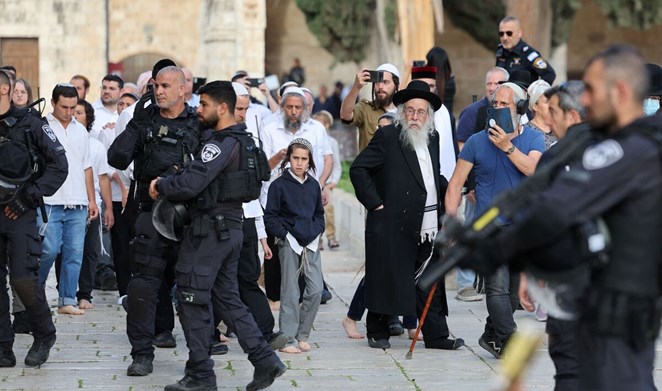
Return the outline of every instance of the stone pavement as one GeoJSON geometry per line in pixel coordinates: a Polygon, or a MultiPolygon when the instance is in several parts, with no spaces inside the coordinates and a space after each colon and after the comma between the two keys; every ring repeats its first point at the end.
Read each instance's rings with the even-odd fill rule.
{"type": "MultiPolygon", "coordinates": [[[[453,336],[464,338],[468,346],[455,351],[428,351],[418,344],[411,360],[404,359],[410,341],[402,337],[391,338],[392,348],[385,351],[368,348],[366,340],[352,340],[347,338],[340,324],[360,277],[357,273],[363,262],[352,252],[342,247],[339,251],[323,251],[325,278],[335,297],[320,308],[311,337],[312,351],[298,355],[279,354],[290,369],[268,390],[432,390],[436,391],[489,390],[494,383],[494,374],[499,362],[476,344],[482,331],[486,312],[484,302],[464,303],[454,299],[454,292],[448,291],[450,312],[449,325],[453,336]]],[[[1,368],[0,373],[0,390],[71,390],[78,389],[101,390],[162,390],[165,385],[175,382],[182,377],[187,353],[184,338],[178,323],[175,331],[178,347],[173,349],[157,349],[153,375],[145,377],[126,377],[126,368],[131,362],[129,345],[125,332],[125,312],[116,304],[117,292],[94,291],[94,309],[79,317],[58,315],[55,310],[57,294],[54,288],[54,278],[51,274],[47,294],[54,312],[58,337],[48,362],[38,368],[26,368],[22,361],[32,340],[32,336],[18,335],[14,347],[18,363],[15,368],[1,368]]],[[[231,340],[229,354],[215,357],[219,390],[243,390],[252,377],[252,368],[236,340],[231,340]]],[[[525,390],[553,390],[553,368],[544,343],[538,350],[524,381],[525,390]]],[[[536,329],[544,330],[544,324],[535,321],[532,314],[516,311],[516,322],[531,321],[536,329]]],[[[657,383],[662,385],[662,345],[658,344],[655,377],[657,383]]],[[[360,329],[365,332],[365,324],[360,324],[360,329]]]]}

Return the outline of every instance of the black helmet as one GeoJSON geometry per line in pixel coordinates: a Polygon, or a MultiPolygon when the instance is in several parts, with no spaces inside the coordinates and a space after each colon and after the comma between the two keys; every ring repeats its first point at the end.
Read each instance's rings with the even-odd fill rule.
{"type": "Polygon", "coordinates": [[[182,239],[182,228],[190,223],[190,217],[187,209],[184,204],[176,203],[172,203],[163,196],[159,196],[159,197],[154,204],[152,212],[152,222],[158,233],[170,240],[179,241],[182,239]]]}
{"type": "Polygon", "coordinates": [[[16,195],[22,186],[31,176],[34,172],[30,153],[28,149],[24,144],[2,137],[0,140],[0,157],[3,161],[0,165],[0,204],[9,203],[16,195]]]}

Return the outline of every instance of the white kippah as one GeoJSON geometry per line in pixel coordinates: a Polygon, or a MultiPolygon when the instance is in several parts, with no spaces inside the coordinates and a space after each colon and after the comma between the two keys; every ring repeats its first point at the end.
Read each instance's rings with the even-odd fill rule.
{"type": "Polygon", "coordinates": [[[232,84],[234,91],[237,96],[249,95],[249,93],[245,86],[243,84],[235,82],[232,82],[232,84]]]}
{"type": "Polygon", "coordinates": [[[399,78],[400,78],[400,74],[398,69],[393,64],[387,63],[385,63],[380,65],[377,69],[377,71],[387,71],[399,78]]]}

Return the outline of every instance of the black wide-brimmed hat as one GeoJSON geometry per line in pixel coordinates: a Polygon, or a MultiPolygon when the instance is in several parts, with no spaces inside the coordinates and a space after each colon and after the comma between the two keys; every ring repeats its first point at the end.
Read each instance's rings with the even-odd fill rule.
{"type": "Polygon", "coordinates": [[[648,92],[648,96],[662,96],[662,67],[656,64],[648,63],[646,66],[649,73],[650,79],[649,87],[648,92]]]}
{"type": "Polygon", "coordinates": [[[525,90],[531,85],[532,81],[530,72],[523,70],[518,69],[514,70],[510,73],[509,79],[505,81],[499,81],[499,84],[504,84],[502,83],[510,82],[515,84],[521,87],[525,90]]]}
{"type": "Polygon", "coordinates": [[[404,103],[412,99],[423,99],[429,102],[433,107],[435,111],[439,110],[442,104],[441,99],[435,94],[431,92],[428,84],[421,80],[412,80],[405,89],[398,91],[394,96],[393,101],[396,106],[404,103]]]}

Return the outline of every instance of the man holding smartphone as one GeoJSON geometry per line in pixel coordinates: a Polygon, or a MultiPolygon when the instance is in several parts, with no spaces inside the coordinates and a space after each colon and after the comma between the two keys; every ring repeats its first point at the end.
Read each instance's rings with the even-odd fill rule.
{"type": "MultiPolygon", "coordinates": [[[[460,153],[455,170],[449,183],[445,198],[446,213],[455,217],[461,200],[461,190],[472,168],[476,175],[476,216],[482,215],[501,192],[513,189],[527,176],[532,174],[545,148],[543,135],[539,132],[524,131],[519,122],[518,103],[526,99],[526,92],[515,83],[506,82],[497,89],[491,107],[498,109],[507,107],[510,111],[510,120],[514,130],[511,134],[504,131],[504,124],[499,125],[496,121],[483,132],[479,132],[470,137],[460,153]]],[[[503,347],[517,328],[512,315],[518,304],[517,290],[519,282],[516,274],[510,274],[507,266],[502,266],[492,274],[486,276],[486,301],[488,312],[484,334],[479,338],[479,344],[496,358],[500,358],[503,347]]]]}
{"type": "Polygon", "coordinates": [[[357,126],[359,135],[359,152],[363,150],[369,143],[376,131],[379,118],[386,112],[395,112],[396,108],[393,103],[393,97],[398,90],[400,75],[398,69],[392,64],[386,63],[379,66],[374,72],[364,68],[356,74],[355,80],[348,94],[343,101],[341,106],[340,115],[341,119],[345,124],[357,126]],[[361,90],[367,83],[373,83],[372,90],[372,100],[363,99],[357,104],[357,99],[361,90]]]}

